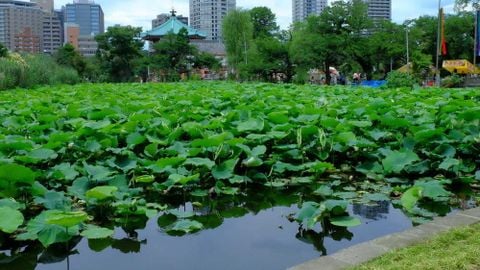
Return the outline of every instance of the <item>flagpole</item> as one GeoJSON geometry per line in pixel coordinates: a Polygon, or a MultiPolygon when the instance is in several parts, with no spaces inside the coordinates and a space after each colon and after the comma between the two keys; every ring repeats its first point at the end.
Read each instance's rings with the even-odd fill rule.
{"type": "Polygon", "coordinates": [[[436,58],[436,86],[439,87],[441,86],[441,82],[439,65],[440,47],[440,42],[441,22],[440,14],[441,4],[441,0],[439,0],[438,3],[438,19],[437,38],[436,58]]]}
{"type": "Polygon", "coordinates": [[[478,38],[478,8],[476,8],[475,11],[475,20],[474,27],[475,25],[474,40],[474,49],[473,62],[474,66],[476,66],[477,60],[477,56],[478,38]]]}

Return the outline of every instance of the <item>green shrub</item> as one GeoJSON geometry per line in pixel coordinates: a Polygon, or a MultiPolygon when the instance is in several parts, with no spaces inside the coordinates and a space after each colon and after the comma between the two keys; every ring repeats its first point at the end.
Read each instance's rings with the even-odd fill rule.
{"type": "Polygon", "coordinates": [[[451,88],[458,88],[463,86],[464,82],[464,78],[457,74],[452,74],[452,75],[442,80],[442,87],[451,88]]]}
{"type": "Polygon", "coordinates": [[[6,58],[0,58],[0,90],[10,89],[17,87],[29,88],[41,85],[72,84],[80,82],[80,78],[77,72],[72,68],[60,66],[56,63],[52,57],[45,55],[26,55],[23,57],[17,54],[13,54],[6,58]]]}
{"type": "Polygon", "coordinates": [[[406,73],[397,71],[393,71],[388,74],[386,87],[389,88],[396,88],[407,87],[411,88],[418,83],[415,78],[410,73],[406,73]]]}
{"type": "Polygon", "coordinates": [[[18,63],[11,59],[7,58],[0,58],[0,90],[8,89],[13,88],[19,86],[22,80],[24,79],[25,69],[20,63],[18,63]]]}

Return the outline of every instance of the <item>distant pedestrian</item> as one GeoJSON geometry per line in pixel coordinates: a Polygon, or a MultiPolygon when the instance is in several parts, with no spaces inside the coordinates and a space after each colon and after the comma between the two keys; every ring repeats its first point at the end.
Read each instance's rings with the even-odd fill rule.
{"type": "Polygon", "coordinates": [[[355,85],[359,85],[360,81],[361,75],[360,73],[354,73],[353,76],[353,84],[355,85]]]}

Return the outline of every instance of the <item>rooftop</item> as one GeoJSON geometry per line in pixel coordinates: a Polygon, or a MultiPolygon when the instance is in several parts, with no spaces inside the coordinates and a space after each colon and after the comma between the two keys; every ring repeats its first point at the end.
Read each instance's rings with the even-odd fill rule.
{"type": "Polygon", "coordinates": [[[147,40],[151,40],[154,41],[159,39],[165,36],[170,33],[178,34],[183,27],[188,31],[188,36],[192,39],[206,39],[207,35],[200,31],[191,27],[184,23],[179,20],[178,19],[175,14],[175,11],[172,11],[172,14],[167,22],[153,29],[142,34],[142,37],[147,40]]]}

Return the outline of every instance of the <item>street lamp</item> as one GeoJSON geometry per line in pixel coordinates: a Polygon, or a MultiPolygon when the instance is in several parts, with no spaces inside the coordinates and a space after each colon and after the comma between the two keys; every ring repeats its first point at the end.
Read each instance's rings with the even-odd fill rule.
{"type": "Polygon", "coordinates": [[[441,82],[439,64],[440,49],[441,27],[441,18],[440,14],[441,4],[441,0],[439,0],[438,3],[438,22],[437,37],[437,41],[436,60],[436,86],[439,87],[441,86],[441,82]]]}
{"type": "Polygon", "coordinates": [[[411,24],[414,21],[408,20],[404,23],[405,28],[406,44],[406,61],[408,66],[410,62],[410,53],[409,36],[409,28],[411,24]]]}
{"type": "Polygon", "coordinates": [[[409,30],[407,25],[406,30],[406,50],[407,66],[410,62],[409,55],[409,30]]]}

